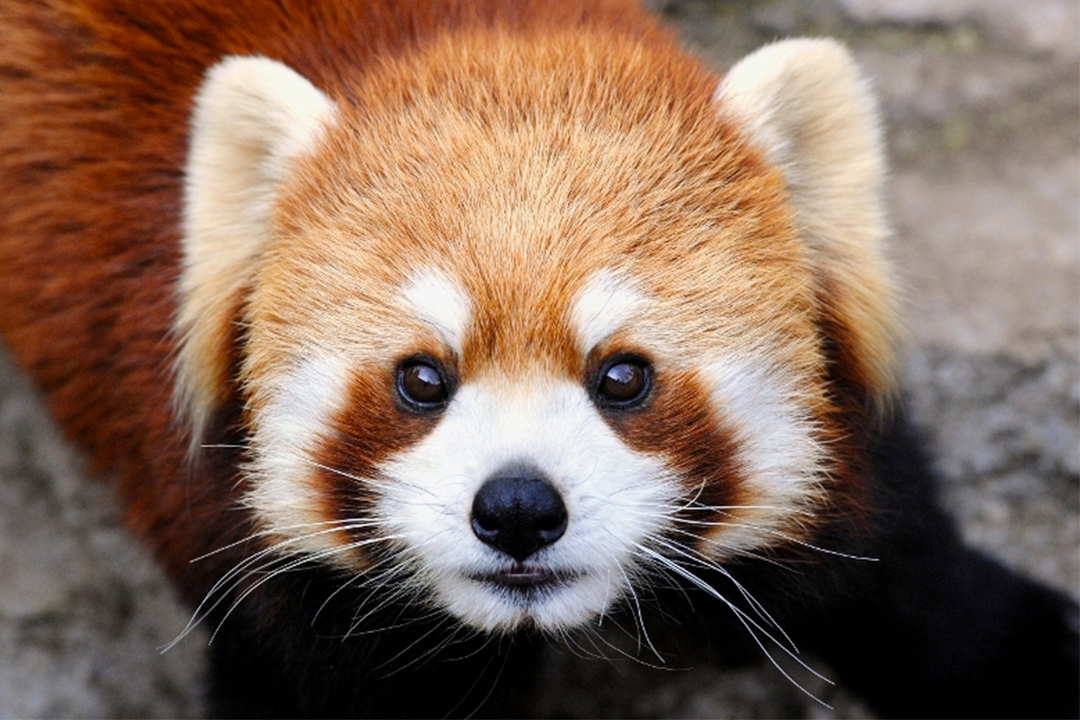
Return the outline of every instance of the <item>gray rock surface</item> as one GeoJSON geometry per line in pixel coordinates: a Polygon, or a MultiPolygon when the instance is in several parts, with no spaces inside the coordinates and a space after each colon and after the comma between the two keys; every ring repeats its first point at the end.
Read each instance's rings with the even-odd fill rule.
{"type": "MultiPolygon", "coordinates": [[[[880,93],[894,167],[889,197],[896,234],[891,248],[907,289],[910,335],[905,369],[912,407],[934,440],[945,481],[945,498],[972,543],[1075,596],[1080,594],[1080,88],[1080,6],[1073,0],[772,0],[652,2],[708,61],[721,69],[763,42],[789,35],[832,35],[847,41],[880,93]]],[[[147,555],[124,531],[106,485],[88,480],[79,453],[63,441],[27,380],[0,353],[0,717],[198,716],[204,709],[198,693],[206,636],[198,633],[163,655],[157,650],[181,630],[188,616],[147,555]]],[[[766,665],[722,674],[708,668],[675,672],[657,686],[635,689],[633,666],[598,662],[553,663],[550,682],[561,689],[541,710],[599,715],[698,717],[744,716],[866,717],[866,707],[842,689],[816,681],[809,689],[834,709],[815,704],[766,665]]]]}

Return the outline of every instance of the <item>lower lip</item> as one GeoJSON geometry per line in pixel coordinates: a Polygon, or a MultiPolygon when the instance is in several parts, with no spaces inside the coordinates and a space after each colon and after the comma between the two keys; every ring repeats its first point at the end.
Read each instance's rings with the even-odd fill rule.
{"type": "Polygon", "coordinates": [[[556,575],[552,571],[542,569],[526,570],[522,569],[502,572],[490,576],[490,580],[502,585],[513,587],[526,587],[550,584],[556,581],[556,575]]]}
{"type": "Polygon", "coordinates": [[[549,588],[568,583],[573,577],[542,568],[514,567],[504,571],[474,577],[476,580],[508,589],[521,590],[549,588]]]}

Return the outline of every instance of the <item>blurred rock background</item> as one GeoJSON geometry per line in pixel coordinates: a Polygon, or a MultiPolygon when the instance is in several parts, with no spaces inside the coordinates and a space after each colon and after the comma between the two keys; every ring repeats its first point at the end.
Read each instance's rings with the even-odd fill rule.
{"type": "MultiPolygon", "coordinates": [[[[652,0],[652,4],[714,68],[723,69],[765,41],[795,35],[836,36],[848,44],[880,94],[893,169],[889,197],[895,231],[891,250],[906,287],[910,333],[905,369],[913,414],[930,432],[945,481],[944,501],[960,519],[968,540],[1018,568],[1075,595],[1080,594],[1080,77],[1080,4],[1073,0],[652,0]]],[[[206,636],[197,634],[164,655],[157,651],[183,628],[188,616],[145,552],[124,533],[106,484],[88,481],[78,452],[65,443],[26,380],[0,350],[0,717],[182,717],[202,714],[199,686],[206,636]]],[[[722,674],[708,668],[668,674],[658,687],[634,688],[633,674],[600,662],[552,675],[568,692],[554,695],[546,711],[631,716],[708,717],[863,717],[868,713],[856,697],[824,683],[810,688],[833,709],[812,702],[765,665],[722,674]],[[594,689],[582,695],[569,690],[591,683],[594,689]]]]}

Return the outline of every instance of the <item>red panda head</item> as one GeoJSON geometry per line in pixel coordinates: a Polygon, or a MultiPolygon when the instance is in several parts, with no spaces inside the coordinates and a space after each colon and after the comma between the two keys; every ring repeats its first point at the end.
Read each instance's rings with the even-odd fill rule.
{"type": "Polygon", "coordinates": [[[886,396],[891,384],[891,290],[879,247],[884,231],[879,209],[880,148],[873,106],[845,51],[826,41],[790,41],[755,52],[720,81],[680,54],[615,37],[549,36],[533,40],[480,31],[387,61],[329,95],[280,63],[264,58],[228,58],[211,70],[197,98],[187,171],[183,276],[180,285],[178,396],[197,443],[209,418],[224,402],[242,402],[250,445],[243,498],[278,551],[367,577],[406,600],[434,603],[475,628],[503,631],[529,626],[557,632],[597,617],[649,576],[809,540],[820,518],[836,510],[845,464],[841,380],[871,399],[886,396]]]}

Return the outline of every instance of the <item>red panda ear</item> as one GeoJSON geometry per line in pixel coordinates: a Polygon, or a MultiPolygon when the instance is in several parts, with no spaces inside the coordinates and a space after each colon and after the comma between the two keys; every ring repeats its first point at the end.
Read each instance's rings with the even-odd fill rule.
{"type": "Polygon", "coordinates": [[[766,159],[782,171],[801,234],[810,249],[821,286],[819,292],[832,332],[839,334],[843,360],[858,379],[876,395],[887,395],[893,386],[895,317],[893,281],[882,250],[887,232],[880,195],[885,166],[876,102],[848,52],[834,41],[801,39],[778,42],[756,51],[735,65],[721,81],[715,96],[720,114],[734,121],[748,141],[763,150],[766,159]]]}
{"type": "Polygon", "coordinates": [[[177,380],[180,408],[193,425],[193,441],[199,438],[211,413],[229,392],[230,330],[240,295],[252,277],[255,264],[270,237],[271,215],[275,193],[290,171],[293,160],[310,151],[326,128],[334,122],[337,107],[327,96],[294,71],[279,62],[259,57],[228,57],[210,69],[195,99],[184,189],[182,261],[176,329],[180,339],[177,380]]]}

